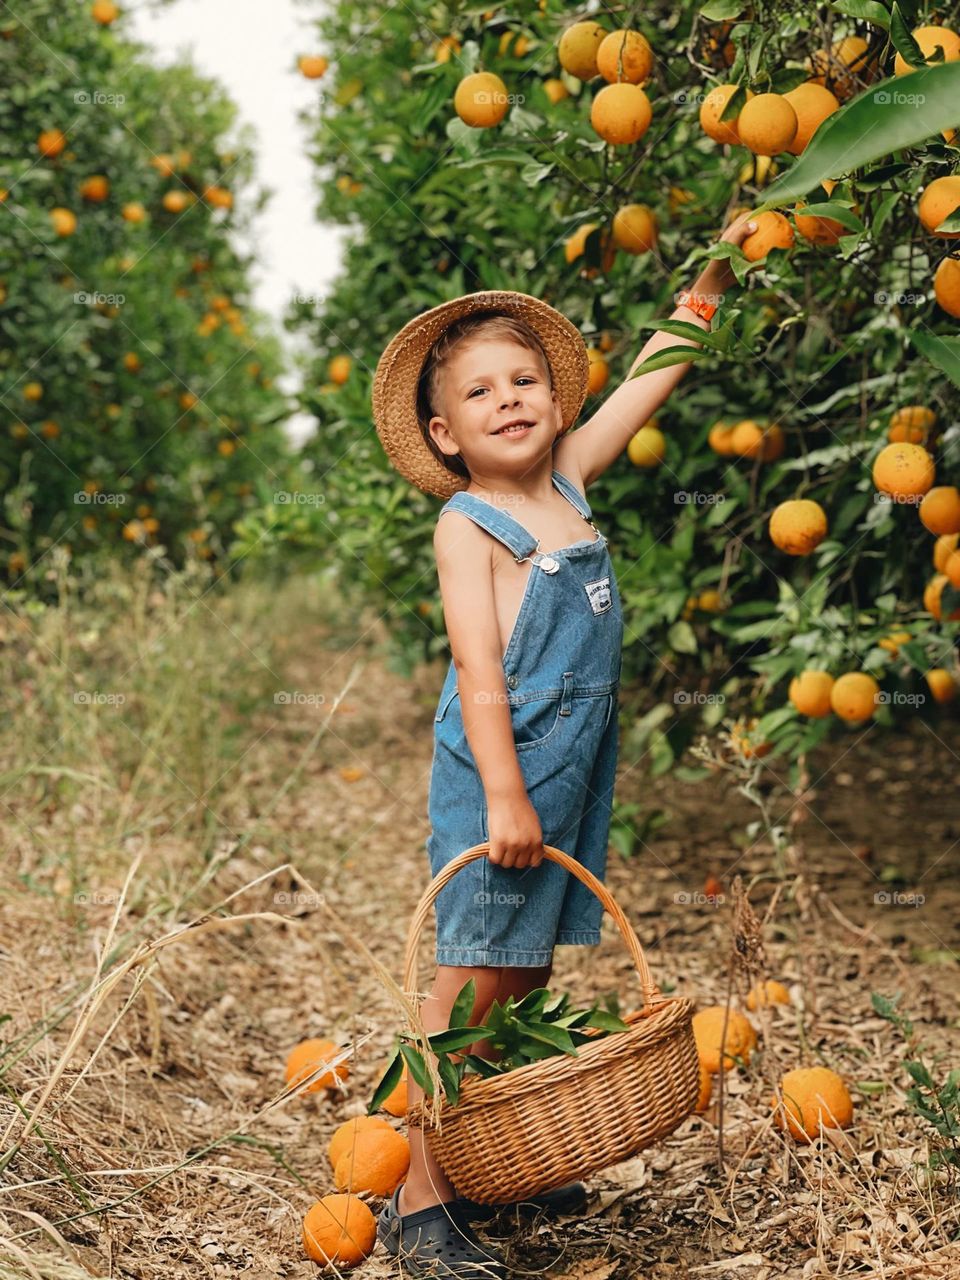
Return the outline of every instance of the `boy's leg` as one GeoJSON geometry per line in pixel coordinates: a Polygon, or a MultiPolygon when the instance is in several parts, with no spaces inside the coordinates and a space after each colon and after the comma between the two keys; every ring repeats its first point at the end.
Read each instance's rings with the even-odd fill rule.
{"type": "MultiPolygon", "coordinates": [[[[476,985],[476,999],[472,1016],[476,1023],[481,1022],[500,989],[500,967],[467,967],[438,965],[433,985],[421,1008],[421,1016],[425,1030],[430,1033],[447,1028],[456,996],[468,980],[473,977],[476,985]]],[[[398,1211],[403,1216],[426,1207],[454,1199],[458,1193],[440,1167],[421,1128],[407,1124],[410,1149],[410,1167],[398,1201],[398,1211]]],[[[408,1075],[408,1108],[423,1098],[423,1092],[408,1075]]],[[[477,1052],[477,1046],[471,1046],[472,1052],[477,1052]]]]}

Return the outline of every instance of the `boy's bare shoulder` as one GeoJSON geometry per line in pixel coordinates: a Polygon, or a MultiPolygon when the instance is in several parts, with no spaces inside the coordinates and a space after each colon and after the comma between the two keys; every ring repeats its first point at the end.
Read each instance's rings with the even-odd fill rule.
{"type": "Polygon", "coordinates": [[[438,563],[456,564],[458,568],[477,569],[484,567],[492,568],[492,541],[488,534],[468,516],[458,510],[448,510],[438,519],[434,529],[433,544],[438,563]]]}

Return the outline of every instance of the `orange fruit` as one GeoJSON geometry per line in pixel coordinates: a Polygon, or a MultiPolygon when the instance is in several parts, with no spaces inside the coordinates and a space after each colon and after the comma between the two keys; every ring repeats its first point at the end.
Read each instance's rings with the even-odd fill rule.
{"type": "Polygon", "coordinates": [[[334,1181],[339,1191],[364,1192],[380,1196],[391,1196],[406,1176],[410,1161],[410,1147],[406,1138],[385,1124],[383,1128],[373,1127],[358,1130],[354,1141],[339,1157],[334,1169],[334,1181]]]}
{"type": "Polygon", "coordinates": [[[929,532],[939,536],[960,533],[960,493],[955,486],[936,486],[928,491],[921,501],[919,509],[920,519],[929,532]]]}
{"type": "Polygon", "coordinates": [[[577,79],[588,81],[598,74],[597,57],[599,47],[608,34],[605,28],[593,21],[581,21],[571,25],[563,32],[558,45],[558,58],[562,68],[577,79]]]}
{"type": "Polygon", "coordinates": [[[598,394],[605,386],[609,377],[609,367],[604,355],[597,347],[589,347],[587,351],[589,364],[588,381],[588,394],[598,394]]]}
{"type": "Polygon", "coordinates": [[[701,1060],[699,1064],[699,1093],[694,1112],[699,1114],[705,1112],[711,1100],[712,1092],[712,1075],[701,1060]]]}
{"type": "Polygon", "coordinates": [[[119,8],[110,0],[94,0],[90,12],[95,21],[106,26],[112,24],[119,15],[119,8]]]}
{"type": "Polygon", "coordinates": [[[222,456],[229,457],[235,452],[237,445],[233,440],[223,439],[217,442],[217,450],[222,456]]]}
{"type": "Polygon", "coordinates": [[[327,1148],[328,1158],[333,1169],[342,1155],[353,1147],[358,1133],[371,1129],[387,1129],[394,1132],[388,1121],[379,1116],[362,1115],[351,1118],[339,1125],[332,1136],[327,1148]]]}
{"type": "Polygon", "coordinates": [[[620,207],[614,217],[612,225],[613,239],[618,247],[631,254],[638,255],[647,252],[655,247],[657,242],[657,227],[655,215],[649,207],[643,204],[628,204],[620,207]]]}
{"type": "Polygon", "coordinates": [[[853,723],[868,720],[874,715],[877,707],[876,699],[880,691],[877,681],[865,672],[850,672],[842,675],[836,679],[831,690],[831,706],[835,714],[844,721],[853,723]]]}
{"type": "Polygon", "coordinates": [[[508,112],[509,100],[506,85],[500,77],[490,72],[478,72],[466,76],[459,82],[454,97],[454,109],[462,121],[471,127],[484,128],[496,126],[508,112]]]}
{"type": "Polygon", "coordinates": [[[163,206],[168,212],[175,213],[182,212],[189,205],[189,198],[187,192],[180,190],[172,190],[165,193],[162,199],[163,206]]]}
{"type": "Polygon", "coordinates": [[[943,668],[934,668],[925,673],[925,678],[935,700],[941,704],[947,703],[953,699],[957,691],[957,686],[950,672],[943,668]]]}
{"type": "Polygon", "coordinates": [[[642,34],[634,30],[625,29],[607,34],[598,47],[596,57],[596,68],[606,81],[613,83],[624,81],[634,84],[641,84],[651,75],[654,61],[652,48],[642,34]]]}
{"type": "Polygon", "coordinates": [[[828,1068],[818,1066],[810,1068],[799,1068],[786,1073],[779,1084],[784,1103],[782,1108],[777,1105],[776,1094],[771,1099],[771,1107],[775,1112],[775,1123],[782,1129],[786,1123],[792,1135],[804,1143],[819,1135],[821,1122],[824,1128],[848,1128],[852,1121],[853,1109],[851,1097],[841,1077],[828,1068]]]}
{"type": "Polygon", "coordinates": [[[439,63],[444,63],[448,62],[451,56],[459,53],[462,47],[461,43],[457,37],[453,35],[446,35],[439,40],[434,46],[434,60],[439,63]]]}
{"type": "Polygon", "coordinates": [[[731,730],[731,738],[734,748],[746,759],[761,758],[767,755],[772,749],[772,744],[766,741],[758,741],[756,734],[758,722],[757,718],[753,717],[747,723],[741,718],[736,721],[731,730]]]}
{"type": "MultiPolygon", "coordinates": [[[[945,26],[919,26],[913,30],[912,34],[925,56],[929,58],[938,46],[942,48],[944,63],[960,59],[960,35],[945,26]]],[[[906,74],[917,68],[905,60],[901,54],[897,53],[894,64],[894,75],[906,74]]]]}
{"type": "Polygon", "coordinates": [[[954,551],[947,558],[945,564],[944,572],[952,586],[960,588],[960,552],[954,551]]]}
{"type": "Polygon", "coordinates": [[[799,122],[794,108],[784,95],[773,93],[764,93],[755,96],[743,106],[739,115],[737,125],[740,142],[756,155],[772,156],[787,149],[796,136],[799,122]]]}
{"type": "Polygon", "coordinates": [[[634,143],[644,136],[652,120],[652,110],[646,94],[640,86],[629,83],[606,84],[593,99],[590,118],[594,130],[607,142],[613,145],[625,145],[634,143]]]}
{"type": "Polygon", "coordinates": [[[60,427],[55,421],[49,420],[42,424],[40,429],[41,433],[45,438],[50,439],[57,438],[60,434],[60,427]]]}
{"type": "Polygon", "coordinates": [[[23,388],[23,395],[26,400],[34,402],[39,401],[43,395],[43,387],[41,383],[34,381],[26,383],[23,388]]]}
{"type": "Polygon", "coordinates": [[[935,229],[960,207],[960,174],[954,174],[935,179],[926,186],[918,204],[918,214],[921,222],[928,233],[951,239],[960,237],[960,231],[948,232],[939,232],[935,229]]]}
{"type": "Polygon", "coordinates": [[[126,370],[130,372],[137,372],[141,367],[141,359],[136,352],[126,352],[123,357],[123,364],[126,370]]]}
{"type": "Polygon", "coordinates": [[[819,503],[808,499],[796,499],[782,502],[774,510],[769,521],[769,535],[774,544],[781,550],[791,555],[805,555],[811,553],[826,536],[828,528],[826,515],[819,503]]]}
{"type": "MultiPolygon", "coordinates": [[[[835,244],[846,229],[836,219],[810,214],[802,214],[798,211],[805,207],[805,202],[800,201],[794,212],[794,219],[798,231],[811,243],[830,245],[835,244]]],[[[836,183],[827,179],[822,185],[829,197],[836,183]]]]}
{"type": "Polygon", "coordinates": [[[311,1259],[324,1265],[333,1265],[342,1269],[349,1268],[363,1261],[373,1250],[377,1237],[377,1222],[370,1208],[356,1196],[347,1194],[332,1194],[324,1197],[313,1205],[304,1217],[302,1227],[302,1237],[305,1250],[311,1259]]]}
{"type": "Polygon", "coordinates": [[[731,431],[730,442],[732,452],[738,456],[750,458],[759,458],[763,461],[771,461],[781,456],[784,448],[784,436],[781,428],[777,423],[765,428],[752,420],[745,420],[734,425],[731,431]]]}
{"type": "Polygon", "coordinates": [[[741,248],[750,262],[760,261],[771,249],[788,249],[794,244],[794,232],[788,220],[781,214],[775,211],[770,210],[756,214],[753,219],[757,225],[756,231],[747,235],[741,243],[741,248]]]}
{"type": "Polygon", "coordinates": [[[888,441],[922,444],[936,422],[936,415],[934,411],[922,405],[911,405],[898,408],[891,417],[888,432],[888,441]]]}
{"type": "Polygon", "coordinates": [[[328,59],[322,55],[303,55],[298,58],[298,68],[304,77],[310,79],[317,79],[324,75],[329,65],[328,59]]]}
{"type": "Polygon", "coordinates": [[[342,385],[348,380],[352,365],[351,356],[340,354],[332,358],[328,364],[328,378],[335,384],[342,385]]]}
{"type": "Polygon", "coordinates": [[[697,599],[696,603],[696,607],[704,612],[720,612],[723,608],[722,598],[720,592],[715,589],[709,589],[702,592],[697,599]]]}
{"type": "MultiPolygon", "coordinates": [[[[570,264],[585,252],[587,237],[600,225],[596,223],[587,223],[578,228],[568,239],[565,244],[565,259],[570,264]]],[[[601,255],[601,267],[605,274],[609,272],[615,260],[617,248],[610,231],[604,228],[600,235],[601,255]]],[[[584,268],[585,273],[590,279],[596,275],[597,267],[584,268]]]]}
{"type": "MultiPolygon", "coordinates": [[[[288,1086],[295,1086],[323,1064],[334,1059],[342,1052],[341,1048],[328,1039],[318,1038],[309,1038],[302,1041],[293,1048],[288,1055],[285,1067],[285,1078],[288,1086]]],[[[344,1061],[334,1069],[330,1069],[316,1079],[305,1091],[309,1093],[337,1087],[336,1075],[342,1080],[348,1077],[350,1073],[349,1061],[344,1061]]]]}
{"type": "Polygon", "coordinates": [[[162,177],[171,177],[175,170],[175,159],[171,154],[163,153],[151,157],[149,161],[150,165],[155,168],[162,177]]]}
{"type": "Polygon", "coordinates": [[[127,202],[122,207],[121,213],[124,219],[132,223],[138,223],[143,221],[146,216],[146,211],[142,203],[138,202],[127,202]]]}
{"type": "Polygon", "coordinates": [[[760,1007],[776,1004],[790,1004],[791,1002],[789,994],[785,986],[776,980],[768,980],[755,985],[748,994],[746,999],[747,1007],[752,1011],[760,1007]]]}
{"type": "Polygon", "coordinates": [[[733,427],[723,422],[718,422],[711,427],[708,436],[708,446],[722,456],[729,456],[735,453],[732,441],[733,427]]]}
{"type": "MultiPolygon", "coordinates": [[[[382,1109],[394,1116],[401,1117],[406,1114],[408,1103],[408,1094],[407,1090],[408,1072],[406,1064],[404,1064],[399,1082],[387,1097],[382,1104],[382,1109]]],[[[432,607],[429,602],[423,602],[427,607],[420,612],[425,616],[429,616],[432,611],[432,607]]]]}
{"type": "Polygon", "coordinates": [[[45,158],[54,158],[60,154],[66,146],[67,140],[66,135],[58,128],[52,128],[42,131],[39,135],[37,141],[37,148],[45,158]]]}
{"type": "Polygon", "coordinates": [[[799,155],[805,148],[816,131],[825,119],[840,107],[840,103],[835,94],[821,84],[811,80],[803,83],[783,95],[785,99],[792,107],[797,117],[797,128],[793,139],[786,148],[792,155],[799,155]]]}
{"type": "Polygon", "coordinates": [[[518,33],[512,30],[508,30],[501,35],[498,49],[499,55],[503,55],[510,51],[514,57],[523,57],[527,52],[530,46],[530,42],[526,35],[518,33]]]}
{"type": "Polygon", "coordinates": [[[816,82],[832,89],[840,100],[844,101],[860,90],[860,82],[869,83],[876,73],[876,61],[868,56],[868,43],[862,36],[850,35],[836,41],[830,51],[820,50],[814,54],[810,64],[815,74],[811,78],[816,82]]]}
{"type": "Polygon", "coordinates": [[[888,652],[895,657],[898,655],[900,645],[909,641],[912,637],[910,632],[906,631],[897,631],[889,633],[889,635],[878,640],[878,646],[888,652]]]}
{"type": "Polygon", "coordinates": [[[833,677],[825,671],[810,669],[806,669],[791,680],[788,693],[789,700],[800,713],[811,718],[824,718],[831,713],[831,692],[834,682],[833,677]]]}
{"type": "MultiPolygon", "coordinates": [[[[735,145],[740,141],[737,129],[739,114],[728,120],[721,121],[720,117],[728,102],[739,87],[734,84],[724,84],[710,90],[701,105],[699,113],[699,122],[705,133],[715,141],[735,145]]],[[[748,103],[755,95],[748,89],[746,95],[748,103]]]]}
{"type": "Polygon", "coordinates": [[[666,447],[664,434],[655,426],[645,425],[638,430],[628,443],[627,451],[629,459],[635,466],[647,469],[659,466],[665,455],[666,447]]]}
{"type": "Polygon", "coordinates": [[[927,493],[934,484],[935,470],[933,459],[929,453],[919,445],[908,443],[893,443],[886,446],[878,455],[873,465],[872,478],[877,489],[898,499],[917,497],[927,493]]]}
{"type": "Polygon", "coordinates": [[[56,234],[62,237],[70,236],[75,232],[77,225],[76,215],[70,210],[60,207],[55,207],[48,212],[56,234]]]}
{"type": "Polygon", "coordinates": [[[941,261],[934,275],[934,290],[937,303],[946,313],[960,320],[960,259],[948,257],[941,261]]]}
{"type": "Polygon", "coordinates": [[[724,1006],[716,1005],[699,1010],[693,1015],[692,1024],[700,1061],[711,1074],[720,1071],[722,1050],[724,1070],[735,1065],[734,1058],[742,1058],[745,1063],[749,1062],[752,1050],[757,1046],[757,1034],[750,1020],[741,1012],[730,1008],[728,1016],[724,1006]],[[726,1036],[723,1035],[725,1016],[727,1016],[726,1036]]]}
{"type": "Polygon", "coordinates": [[[233,197],[231,192],[225,188],[217,185],[213,185],[204,189],[202,195],[203,199],[214,208],[231,208],[233,203],[233,197]]]}
{"type": "Polygon", "coordinates": [[[546,79],[543,83],[543,87],[546,94],[551,103],[555,105],[560,101],[570,96],[567,88],[561,79],[553,77],[546,79]]]}
{"type": "Polygon", "coordinates": [[[81,197],[89,201],[99,203],[105,201],[109,195],[110,187],[109,180],[103,175],[92,175],[80,183],[79,190],[81,197]]]}
{"type": "MultiPolygon", "coordinates": [[[[937,573],[928,583],[923,594],[923,607],[934,616],[937,621],[941,621],[942,607],[941,599],[944,588],[950,579],[946,573],[937,573]]],[[[949,621],[960,620],[960,606],[949,615],[949,621]]],[[[951,557],[947,562],[949,566],[951,557]]]]}
{"type": "Polygon", "coordinates": [[[933,565],[937,572],[944,573],[946,564],[950,556],[957,548],[960,539],[960,535],[945,535],[938,538],[934,546],[933,555],[933,565]]]}

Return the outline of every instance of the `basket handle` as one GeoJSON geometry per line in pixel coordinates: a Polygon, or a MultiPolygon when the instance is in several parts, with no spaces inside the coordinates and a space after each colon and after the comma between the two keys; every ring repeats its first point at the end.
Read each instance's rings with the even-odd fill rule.
{"type": "MultiPolygon", "coordinates": [[[[638,939],[626,916],[604,884],[582,865],[560,849],[544,844],[543,848],[546,858],[559,864],[583,883],[600,899],[605,911],[611,915],[627,947],[639,976],[645,1006],[651,1008],[672,998],[663,996],[653,978],[638,939]]],[[[441,869],[426,888],[416,909],[408,933],[405,952],[403,989],[408,992],[415,991],[417,975],[417,945],[429,911],[440,891],[457,872],[472,861],[487,855],[490,847],[489,842],[482,842],[459,854],[441,869]]]]}

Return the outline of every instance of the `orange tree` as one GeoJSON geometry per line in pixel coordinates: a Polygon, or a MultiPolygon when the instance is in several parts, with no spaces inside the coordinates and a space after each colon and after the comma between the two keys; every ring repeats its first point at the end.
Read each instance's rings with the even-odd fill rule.
{"type": "Polygon", "coordinates": [[[249,263],[231,244],[231,232],[246,229],[253,207],[236,195],[250,179],[252,165],[245,142],[227,152],[224,139],[235,124],[235,109],[216,85],[183,66],[158,71],[122,33],[123,19],[114,8],[29,0],[0,12],[0,61],[5,89],[0,101],[0,386],[0,479],[4,492],[0,563],[12,591],[43,592],[50,547],[66,544],[77,561],[161,546],[174,563],[193,553],[217,563],[232,523],[245,509],[272,494],[290,462],[280,423],[288,408],[272,381],[280,369],[279,347],[247,305],[249,263]]]}
{"type": "MultiPolygon", "coordinates": [[[[587,15],[555,1],[499,7],[411,2],[398,7],[334,4],[317,25],[329,66],[307,122],[320,169],[320,215],[350,229],[343,270],[326,297],[294,304],[289,321],[310,335],[317,351],[305,398],[319,425],[306,451],[322,499],[307,516],[264,509],[240,523],[240,543],[326,545],[345,581],[372,592],[388,620],[399,665],[446,651],[430,541],[438,505],[390,470],[370,420],[370,378],[383,345],[413,313],[470,290],[510,287],[549,299],[580,326],[596,368],[588,415],[627,372],[653,328],[694,336],[665,318],[705,257],[727,254],[743,287],[730,292],[680,388],[588,495],[600,526],[610,534],[625,613],[624,685],[643,689],[654,770],[668,769],[694,734],[732,712],[763,714],[753,736],[741,725],[734,739],[748,755],[772,749],[793,759],[834,728],[918,713],[934,716],[953,693],[960,558],[947,564],[960,532],[956,408],[960,373],[957,186],[960,44],[950,12],[861,0],[800,8],[788,3],[630,4],[587,15]],[[713,242],[738,207],[761,210],[761,230],[739,250],[713,242]]],[[[690,347],[656,356],[659,365],[692,358],[690,347]]]]}

